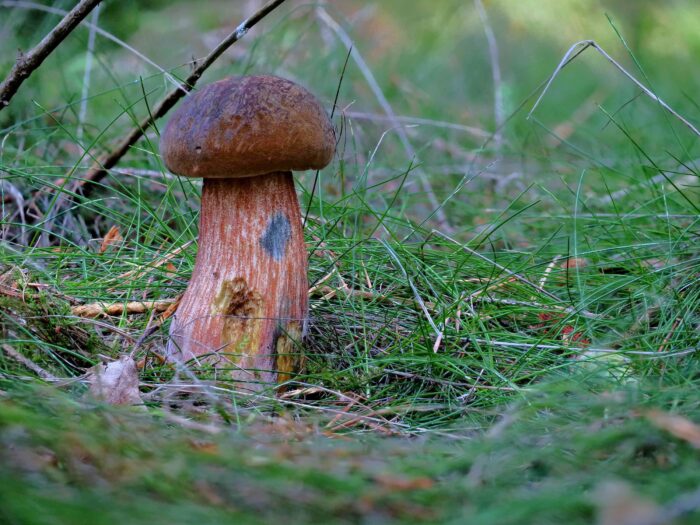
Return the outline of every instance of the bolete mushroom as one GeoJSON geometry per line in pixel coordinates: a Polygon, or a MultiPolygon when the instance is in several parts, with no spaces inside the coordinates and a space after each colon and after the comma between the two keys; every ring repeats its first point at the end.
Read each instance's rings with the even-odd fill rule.
{"type": "Polygon", "coordinates": [[[203,178],[198,251],[192,277],[171,325],[167,354],[171,360],[186,361],[195,358],[214,363],[218,368],[229,367],[234,380],[245,382],[251,390],[285,381],[299,368],[299,346],[308,313],[307,257],[298,202],[291,170],[323,169],[333,157],[335,145],[334,131],[327,114],[317,99],[306,89],[288,80],[272,76],[229,77],[204,87],[187,97],[169,121],[161,137],[161,155],[169,170],[182,176],[203,178]]]}

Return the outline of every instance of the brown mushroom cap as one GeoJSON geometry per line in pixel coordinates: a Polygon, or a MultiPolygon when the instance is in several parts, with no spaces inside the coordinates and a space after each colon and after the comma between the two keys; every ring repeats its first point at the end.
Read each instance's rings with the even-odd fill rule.
{"type": "Polygon", "coordinates": [[[327,114],[316,98],[304,88],[288,80],[273,76],[249,76],[245,77],[230,77],[206,86],[188,96],[170,119],[161,137],[160,148],[165,164],[171,172],[184,176],[212,178],[242,178],[279,171],[321,169],[331,161],[335,147],[334,131],[327,114]]]}

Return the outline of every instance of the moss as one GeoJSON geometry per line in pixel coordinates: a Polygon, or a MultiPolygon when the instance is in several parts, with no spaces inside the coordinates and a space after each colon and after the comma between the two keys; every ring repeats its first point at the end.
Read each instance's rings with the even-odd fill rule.
{"type": "Polygon", "coordinates": [[[96,363],[96,356],[101,353],[109,353],[109,349],[96,333],[83,320],[71,315],[70,306],[66,301],[46,293],[39,293],[16,297],[8,295],[0,296],[0,335],[8,344],[40,366],[48,370],[60,368],[71,373],[80,373],[83,368],[91,366],[96,363]]]}

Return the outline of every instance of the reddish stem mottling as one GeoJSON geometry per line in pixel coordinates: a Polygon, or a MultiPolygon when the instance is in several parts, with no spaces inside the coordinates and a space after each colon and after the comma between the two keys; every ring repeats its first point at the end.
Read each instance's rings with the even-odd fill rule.
{"type": "Polygon", "coordinates": [[[257,177],[240,179],[205,179],[203,184],[198,255],[189,286],[183,297],[171,326],[168,356],[183,362],[195,358],[214,364],[219,368],[230,368],[233,379],[247,383],[240,387],[256,390],[262,385],[273,384],[286,379],[299,368],[299,344],[308,309],[307,260],[299,209],[291,172],[277,172],[257,177]]]}

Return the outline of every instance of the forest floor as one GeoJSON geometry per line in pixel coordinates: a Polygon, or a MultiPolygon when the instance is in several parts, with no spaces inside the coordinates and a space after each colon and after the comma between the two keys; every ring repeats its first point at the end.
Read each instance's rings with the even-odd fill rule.
{"type": "MultiPolygon", "coordinates": [[[[204,57],[259,1],[236,7],[226,23],[213,14],[229,4],[215,1],[195,17],[184,2],[155,2],[134,11],[108,3],[87,18],[113,38],[79,27],[34,74],[0,115],[0,502],[0,522],[14,524],[287,522],[294,523],[510,523],[691,524],[700,519],[700,401],[696,394],[700,380],[700,207],[696,86],[700,73],[689,67],[700,48],[700,7],[688,0],[663,9],[651,3],[632,11],[624,0],[607,14],[599,5],[584,13],[571,2],[553,2],[546,11],[534,1],[473,3],[415,1],[409,13],[400,1],[322,3],[285,2],[206,70],[201,85],[231,74],[275,73],[304,84],[331,110],[339,141],[335,159],[324,171],[296,174],[309,256],[310,327],[303,347],[305,370],[278,388],[247,395],[218,368],[174,365],[162,359],[172,315],[188,283],[196,254],[200,183],[168,174],[158,153],[158,139],[167,116],[148,126],[143,137],[96,183],[85,183],[92,161],[108,153],[191,69],[191,57],[204,57]],[[95,387],[95,369],[102,363],[117,363],[125,381],[106,394],[95,387]],[[569,46],[588,37],[597,41],[563,68],[543,91],[569,46]],[[110,396],[134,406],[112,406],[110,396]]],[[[0,2],[3,49],[30,48],[59,18],[28,2],[0,2]]],[[[8,71],[15,57],[2,55],[0,72],[8,71]]]]}

